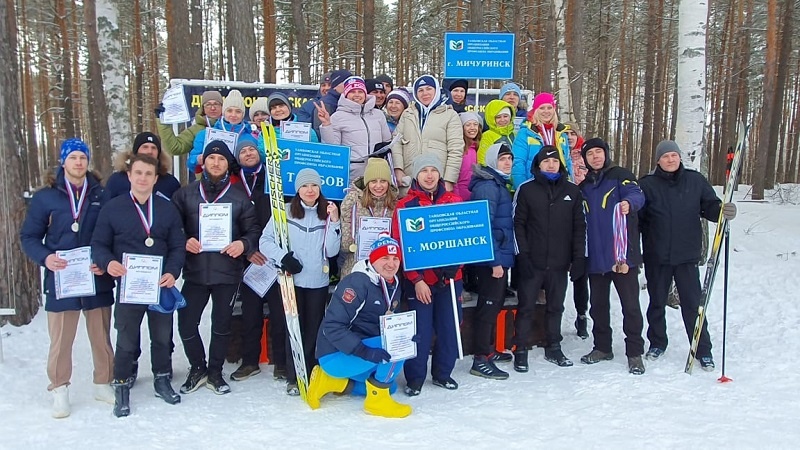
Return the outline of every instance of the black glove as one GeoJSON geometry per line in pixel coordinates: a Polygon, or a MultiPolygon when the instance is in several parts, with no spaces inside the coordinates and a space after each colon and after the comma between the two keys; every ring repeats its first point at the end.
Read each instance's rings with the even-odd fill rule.
{"type": "Polygon", "coordinates": [[[520,276],[523,278],[534,278],[534,267],[530,253],[524,252],[517,255],[515,267],[518,271],[520,276]]]}
{"type": "Polygon", "coordinates": [[[282,258],[281,263],[281,269],[290,274],[297,274],[301,272],[303,268],[302,263],[293,256],[293,252],[289,252],[282,258]]]}
{"type": "Polygon", "coordinates": [[[153,110],[156,116],[158,116],[162,113],[166,111],[165,110],[163,103],[159,103],[157,107],[153,110]]]}
{"type": "Polygon", "coordinates": [[[363,359],[377,364],[385,361],[387,362],[391,359],[391,355],[382,348],[373,348],[365,346],[363,343],[360,343],[353,353],[356,356],[363,359]]]}
{"type": "Polygon", "coordinates": [[[575,282],[583,277],[586,273],[585,258],[580,257],[576,259],[572,264],[570,270],[570,281],[575,282]]]}

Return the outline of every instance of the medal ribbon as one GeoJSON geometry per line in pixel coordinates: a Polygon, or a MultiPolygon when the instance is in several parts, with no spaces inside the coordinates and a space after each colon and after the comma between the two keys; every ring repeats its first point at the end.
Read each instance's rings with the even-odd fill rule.
{"type": "Polygon", "coordinates": [[[356,241],[356,237],[358,224],[358,210],[357,205],[355,202],[352,207],[351,222],[351,236],[354,242],[356,241]]]}
{"type": "Polygon", "coordinates": [[[398,290],[399,286],[397,284],[398,280],[396,275],[394,281],[395,288],[391,295],[389,295],[386,280],[381,276],[379,276],[381,282],[381,286],[383,293],[384,299],[386,303],[387,307],[387,312],[392,312],[391,307],[394,297],[398,290]]]}
{"type": "Polygon", "coordinates": [[[262,166],[260,163],[256,170],[252,173],[253,177],[253,182],[251,187],[247,180],[246,175],[243,169],[240,169],[240,178],[241,178],[247,194],[248,198],[252,198],[252,194],[255,187],[257,181],[257,177],[258,173],[262,170],[262,166]]]}
{"type": "Polygon", "coordinates": [[[231,182],[229,181],[227,185],[213,201],[209,202],[206,195],[205,190],[202,183],[199,183],[199,186],[200,194],[203,200],[207,203],[216,203],[219,199],[225,195],[231,186],[231,182]]]}
{"type": "Polygon", "coordinates": [[[151,230],[153,222],[154,216],[153,211],[153,207],[152,194],[148,197],[147,202],[147,211],[148,209],[147,217],[145,217],[144,213],[139,206],[137,201],[134,196],[133,192],[131,190],[130,195],[132,200],[133,200],[135,208],[139,216],[141,222],[145,230],[148,237],[149,238],[151,234],[151,230]]]}
{"type": "Polygon", "coordinates": [[[622,214],[621,207],[621,203],[618,203],[614,209],[613,223],[614,241],[614,253],[615,263],[622,263],[626,262],[627,248],[628,244],[627,227],[627,220],[626,215],[622,214]]]}
{"type": "Polygon", "coordinates": [[[541,134],[545,144],[548,145],[554,145],[554,129],[547,129],[543,124],[541,127],[542,132],[541,134]]]}
{"type": "Polygon", "coordinates": [[[88,183],[86,177],[84,180],[80,195],[77,201],[77,206],[76,203],[75,194],[77,191],[73,189],[70,183],[65,176],[65,182],[67,191],[69,194],[68,196],[70,201],[71,211],[74,222],[77,223],[84,203],[88,186],[88,183]]]}

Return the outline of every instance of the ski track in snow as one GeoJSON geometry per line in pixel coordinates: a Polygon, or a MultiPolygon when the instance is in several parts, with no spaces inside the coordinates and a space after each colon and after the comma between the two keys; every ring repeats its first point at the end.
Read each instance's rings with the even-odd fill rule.
{"type": "MultiPolygon", "coordinates": [[[[722,301],[723,267],[719,269],[708,314],[717,371],[706,374],[696,365],[692,377],[683,373],[688,346],[679,311],[667,308],[670,347],[659,362],[645,361],[647,373],[640,377],[628,375],[618,302],[611,302],[615,360],[588,366],[579,363],[580,357],[591,350],[591,338],[583,342],[574,334],[575,313],[569,291],[563,323],[564,352],[576,365],[565,369],[544,361],[542,348],[530,351],[531,372],[516,374],[510,364],[499,364],[512,375],[508,381],[492,381],[469,375],[471,356],[457,363],[453,376],[460,384],[458,391],[447,391],[427,381],[420,396],[411,399],[398,392],[393,398],[412,405],[415,411],[408,419],[394,420],[366,416],[362,411],[362,398],[327,396],[316,412],[284,392],[285,384],[272,379],[271,366],[262,365],[262,374],[243,382],[231,382],[232,394],[217,396],[206,388],[182,397],[182,404],[171,406],[153,396],[145,320],[140,377],[131,393],[132,416],[120,420],[112,416],[111,406],[92,399],[91,356],[85,330],[79,330],[74,349],[74,368],[70,393],[72,416],[63,420],[51,419],[45,367],[49,342],[44,310],[27,327],[2,327],[6,363],[0,365],[0,449],[75,448],[203,448],[240,446],[261,448],[273,445],[331,448],[465,448],[644,448],[683,448],[698,445],[708,448],[795,448],[800,435],[796,423],[800,410],[796,392],[797,374],[794,351],[799,339],[800,302],[796,302],[800,257],[789,254],[800,249],[800,206],[739,202],[739,216],[731,224],[731,261],[726,372],[735,382],[718,384],[722,360],[722,301]]],[[[176,390],[185,378],[188,368],[176,327],[174,360],[176,390]]],[[[201,324],[207,346],[210,326],[209,313],[201,324]]],[[[647,305],[646,290],[640,296],[643,314],[647,305]]],[[[238,366],[226,363],[226,377],[238,366]]],[[[739,197],[748,189],[741,185],[739,197]]]]}

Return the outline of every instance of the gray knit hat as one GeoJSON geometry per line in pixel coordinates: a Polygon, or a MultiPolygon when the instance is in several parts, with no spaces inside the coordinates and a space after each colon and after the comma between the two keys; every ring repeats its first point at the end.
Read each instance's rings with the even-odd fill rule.
{"type": "Polygon", "coordinates": [[[265,97],[258,97],[252,104],[249,110],[249,116],[251,121],[253,121],[255,113],[260,111],[269,115],[269,108],[268,99],[265,97]]]}
{"type": "Polygon", "coordinates": [[[656,159],[655,157],[656,163],[665,153],[675,152],[681,155],[680,149],[677,144],[677,143],[671,140],[663,140],[657,145],[656,150],[656,159]]]}
{"type": "Polygon", "coordinates": [[[480,126],[482,128],[484,124],[483,119],[478,113],[470,111],[466,111],[468,112],[463,112],[459,114],[460,119],[463,127],[467,122],[472,121],[476,121],[480,126]]]}
{"type": "Polygon", "coordinates": [[[303,186],[307,184],[314,184],[318,186],[322,186],[322,181],[320,176],[316,170],[308,168],[304,168],[298,172],[295,178],[295,190],[298,191],[303,186]]]}
{"type": "Polygon", "coordinates": [[[413,164],[413,177],[416,178],[423,169],[427,167],[432,167],[436,169],[439,173],[442,178],[444,175],[443,164],[441,160],[434,154],[430,153],[423,153],[422,155],[418,156],[415,160],[413,164]]]}

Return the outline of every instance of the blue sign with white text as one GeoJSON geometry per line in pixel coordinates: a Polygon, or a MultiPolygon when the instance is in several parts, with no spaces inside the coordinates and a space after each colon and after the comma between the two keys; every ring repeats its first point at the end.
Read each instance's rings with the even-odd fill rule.
{"type": "Polygon", "coordinates": [[[398,214],[400,241],[402,248],[404,270],[416,270],[489,261],[494,260],[494,254],[488,204],[486,200],[399,209],[398,214]]]}
{"type": "Polygon", "coordinates": [[[514,78],[515,35],[511,33],[453,33],[447,32],[444,37],[444,46],[445,50],[444,59],[444,77],[455,79],[498,79],[505,80],[514,78]]]}
{"type": "MultiPolygon", "coordinates": [[[[350,147],[283,139],[277,139],[278,146],[283,156],[281,163],[281,173],[283,181],[284,196],[292,196],[296,194],[294,183],[295,176],[302,168],[311,168],[318,172],[322,180],[321,193],[329,200],[343,200],[345,196],[345,190],[349,185],[349,173],[350,147]]],[[[268,183],[265,183],[265,192],[268,192],[268,183]]]]}

